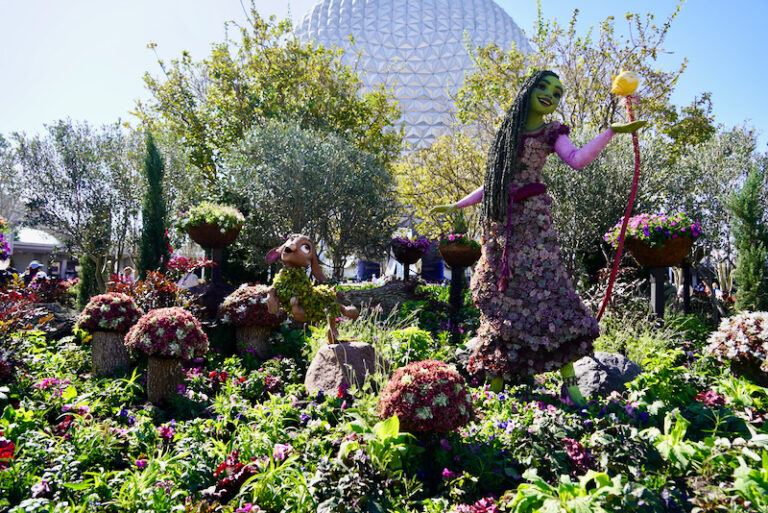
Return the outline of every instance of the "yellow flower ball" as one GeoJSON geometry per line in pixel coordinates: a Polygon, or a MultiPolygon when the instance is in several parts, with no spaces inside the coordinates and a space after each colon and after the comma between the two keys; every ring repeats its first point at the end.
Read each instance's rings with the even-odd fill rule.
{"type": "Polygon", "coordinates": [[[636,90],[638,86],[640,78],[636,72],[622,70],[620,74],[614,77],[611,92],[623,96],[628,96],[633,94],[636,90]]]}

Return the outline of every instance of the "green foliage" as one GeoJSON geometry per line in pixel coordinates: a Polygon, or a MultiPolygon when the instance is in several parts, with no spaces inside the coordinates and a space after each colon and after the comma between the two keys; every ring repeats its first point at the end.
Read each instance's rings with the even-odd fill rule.
{"type": "Polygon", "coordinates": [[[95,262],[88,256],[84,256],[80,258],[80,279],[77,285],[77,301],[76,305],[78,309],[82,310],[88,303],[91,297],[104,292],[100,289],[96,276],[98,272],[95,262]]]}
{"type": "Polygon", "coordinates": [[[16,159],[24,177],[24,191],[22,197],[27,207],[26,223],[39,226],[57,236],[66,247],[83,260],[90,257],[94,265],[89,269],[98,291],[103,292],[109,272],[134,242],[131,233],[137,218],[143,184],[136,166],[138,139],[116,124],[95,129],[86,123],[77,123],[70,120],[61,120],[48,126],[45,135],[32,137],[16,135],[16,159]]]}
{"type": "Polygon", "coordinates": [[[211,193],[220,177],[219,156],[221,152],[241,140],[252,127],[262,125],[269,119],[291,120],[304,127],[337,134],[351,142],[358,148],[375,155],[384,163],[389,163],[399,154],[402,138],[401,131],[390,129],[400,114],[390,94],[381,89],[360,95],[361,81],[353,70],[340,62],[341,51],[303,43],[292,36],[291,20],[262,19],[251,1],[247,25],[233,27],[240,40],[228,37],[224,42],[212,44],[211,55],[196,62],[187,51],[167,64],[158,59],[163,75],[160,79],[146,74],[143,80],[152,97],[148,102],[137,102],[137,114],[146,125],[169,130],[185,146],[191,164],[203,172],[211,193]]]}
{"type": "Polygon", "coordinates": [[[408,364],[413,361],[417,361],[428,359],[435,349],[433,339],[429,332],[414,326],[391,331],[387,340],[383,347],[390,350],[384,352],[384,357],[397,368],[408,364]]]}
{"type": "Polygon", "coordinates": [[[755,167],[749,172],[741,190],[734,194],[727,204],[735,219],[731,227],[738,255],[734,279],[738,289],[736,296],[736,309],[740,311],[748,310],[755,311],[768,309],[768,194],[766,190],[768,178],[765,167],[755,167]]]}
{"type": "Polygon", "coordinates": [[[661,25],[657,23],[654,15],[626,14],[627,29],[634,37],[623,39],[616,34],[614,17],[609,17],[599,25],[596,38],[591,27],[584,35],[577,34],[578,9],[575,9],[567,26],[561,26],[556,19],[545,20],[540,9],[531,42],[534,52],[524,53],[519,48],[501,49],[494,45],[470,50],[475,64],[475,73],[467,78],[456,99],[459,122],[464,123],[479,123],[488,138],[494,133],[502,115],[512,103],[529,69],[552,70],[558,74],[566,92],[557,109],[565,123],[573,127],[586,126],[606,128],[622,113],[617,96],[610,93],[611,78],[622,69],[632,70],[641,76],[639,116],[652,121],[664,117],[674,85],[686,66],[685,59],[678,69],[666,72],[660,69],[657,61],[670,28],[681,7],[681,2],[661,25]]]}
{"type": "Polygon", "coordinates": [[[761,467],[756,469],[751,467],[746,464],[743,458],[740,458],[740,466],[734,472],[734,490],[743,497],[751,502],[756,511],[763,512],[768,511],[768,452],[763,452],[761,458],[761,467]]]}
{"type": "Polygon", "coordinates": [[[167,210],[163,195],[164,164],[151,133],[147,133],[146,142],[146,153],[144,165],[144,170],[147,186],[142,205],[142,227],[139,260],[138,265],[141,279],[145,279],[148,271],[161,271],[170,258],[166,234],[167,228],[167,210]]]}
{"type": "Polygon", "coordinates": [[[535,469],[528,469],[522,477],[530,482],[519,485],[517,494],[505,510],[517,513],[536,512],[556,512],[563,511],[577,513],[607,513],[611,511],[633,511],[637,512],[656,511],[664,511],[661,501],[646,489],[636,484],[625,483],[623,476],[611,476],[602,472],[589,471],[575,482],[567,475],[561,477],[556,487],[549,484],[538,476],[535,469]]]}
{"type": "Polygon", "coordinates": [[[317,243],[321,240],[333,266],[335,276],[340,277],[347,258],[353,254],[373,259],[385,252],[393,227],[397,206],[391,174],[374,156],[358,149],[338,135],[299,127],[294,123],[271,122],[246,134],[242,143],[228,154],[222,167],[227,172],[221,181],[225,197],[246,215],[244,229],[235,245],[235,251],[251,268],[264,268],[264,256],[270,248],[280,244],[281,236],[290,233],[303,233],[317,243]]]}

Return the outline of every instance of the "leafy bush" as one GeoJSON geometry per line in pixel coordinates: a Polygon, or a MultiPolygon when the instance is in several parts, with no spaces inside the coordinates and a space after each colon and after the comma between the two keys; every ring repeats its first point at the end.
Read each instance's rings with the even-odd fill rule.
{"type": "Polygon", "coordinates": [[[76,327],[80,329],[125,332],[144,314],[137,307],[135,302],[130,296],[120,293],[108,293],[92,297],[77,319],[76,327]]]}
{"type": "Polygon", "coordinates": [[[275,328],[288,318],[283,310],[274,315],[268,313],[267,300],[268,287],[263,285],[250,286],[243,285],[234,292],[225,298],[219,308],[217,316],[223,323],[230,323],[236,326],[261,326],[275,328]]]}
{"type": "Polygon", "coordinates": [[[414,361],[419,361],[429,358],[434,342],[429,332],[414,326],[395,330],[389,333],[388,340],[384,347],[390,349],[383,354],[395,367],[400,367],[414,361]]]}
{"type": "Polygon", "coordinates": [[[208,339],[199,322],[190,312],[178,307],[155,309],[142,316],[126,335],[125,342],[126,347],[151,355],[190,359],[204,355],[208,350],[208,339]]]}
{"type": "Polygon", "coordinates": [[[195,307],[193,303],[194,297],[188,290],[180,289],[174,281],[164,274],[148,270],[146,279],[128,283],[121,281],[113,275],[108,287],[108,292],[119,292],[132,297],[140,309],[146,312],[158,308],[181,307],[194,312],[195,307]]]}
{"type": "Polygon", "coordinates": [[[381,417],[386,418],[396,415],[400,420],[403,430],[410,432],[446,432],[466,424],[472,415],[472,399],[465,387],[464,378],[443,362],[431,360],[412,363],[395,371],[381,395],[378,409],[381,417]]]}

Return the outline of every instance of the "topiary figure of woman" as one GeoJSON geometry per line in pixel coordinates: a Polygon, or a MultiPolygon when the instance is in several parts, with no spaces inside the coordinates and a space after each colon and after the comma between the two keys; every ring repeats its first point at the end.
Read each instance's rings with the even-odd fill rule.
{"type": "Polygon", "coordinates": [[[541,71],[529,77],[502,122],[489,153],[484,184],[457,203],[434,207],[430,213],[448,213],[482,202],[482,254],[472,278],[471,286],[474,303],[482,313],[476,348],[469,361],[468,369],[471,374],[491,378],[493,389],[500,389],[504,381],[559,369],[564,379],[564,385],[573,403],[585,404],[578,387],[573,365],[575,360],[592,352],[592,343],[599,333],[597,321],[579,298],[564,267],[548,207],[551,201],[541,180],[541,172],[547,157],[554,152],[574,169],[581,169],[592,162],[616,132],[631,133],[643,126],[645,121],[613,125],[579,150],[568,139],[570,127],[555,121],[547,123],[543,117],[555,111],[565,91],[557,75],[550,71],[541,71]]]}

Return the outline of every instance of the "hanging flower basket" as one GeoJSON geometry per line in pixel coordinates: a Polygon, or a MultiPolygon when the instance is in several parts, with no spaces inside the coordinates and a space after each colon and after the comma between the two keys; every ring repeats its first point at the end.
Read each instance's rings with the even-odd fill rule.
{"type": "Polygon", "coordinates": [[[396,260],[403,265],[411,265],[416,263],[429,249],[430,244],[428,240],[423,238],[417,239],[410,239],[403,237],[393,238],[390,244],[396,260]]]}
{"type": "Polygon", "coordinates": [[[223,248],[233,243],[239,234],[245,220],[243,214],[234,207],[207,202],[203,202],[184,212],[179,212],[175,225],[181,232],[186,231],[195,242],[206,248],[223,248]]]}
{"type": "Polygon", "coordinates": [[[240,227],[224,229],[215,224],[204,223],[197,225],[188,227],[187,232],[192,240],[204,248],[223,248],[228,246],[235,241],[240,232],[240,227]]]}
{"type": "MultiPolygon", "coordinates": [[[[646,267],[665,267],[678,266],[688,254],[695,239],[701,236],[701,227],[698,222],[693,220],[684,213],[679,213],[674,215],[660,214],[641,214],[628,218],[625,245],[639,265],[646,267]]],[[[618,241],[623,219],[604,235],[604,240],[615,249],[618,245],[618,241]]]]}
{"type": "Polygon", "coordinates": [[[463,234],[450,234],[439,241],[438,250],[444,261],[451,267],[468,267],[474,264],[481,256],[481,247],[477,242],[463,234]]]}
{"type": "Polygon", "coordinates": [[[652,247],[646,242],[642,240],[631,238],[626,239],[625,244],[632,256],[640,266],[647,267],[672,267],[680,265],[691,249],[693,242],[692,237],[679,237],[674,239],[669,239],[664,245],[652,247]]]}

